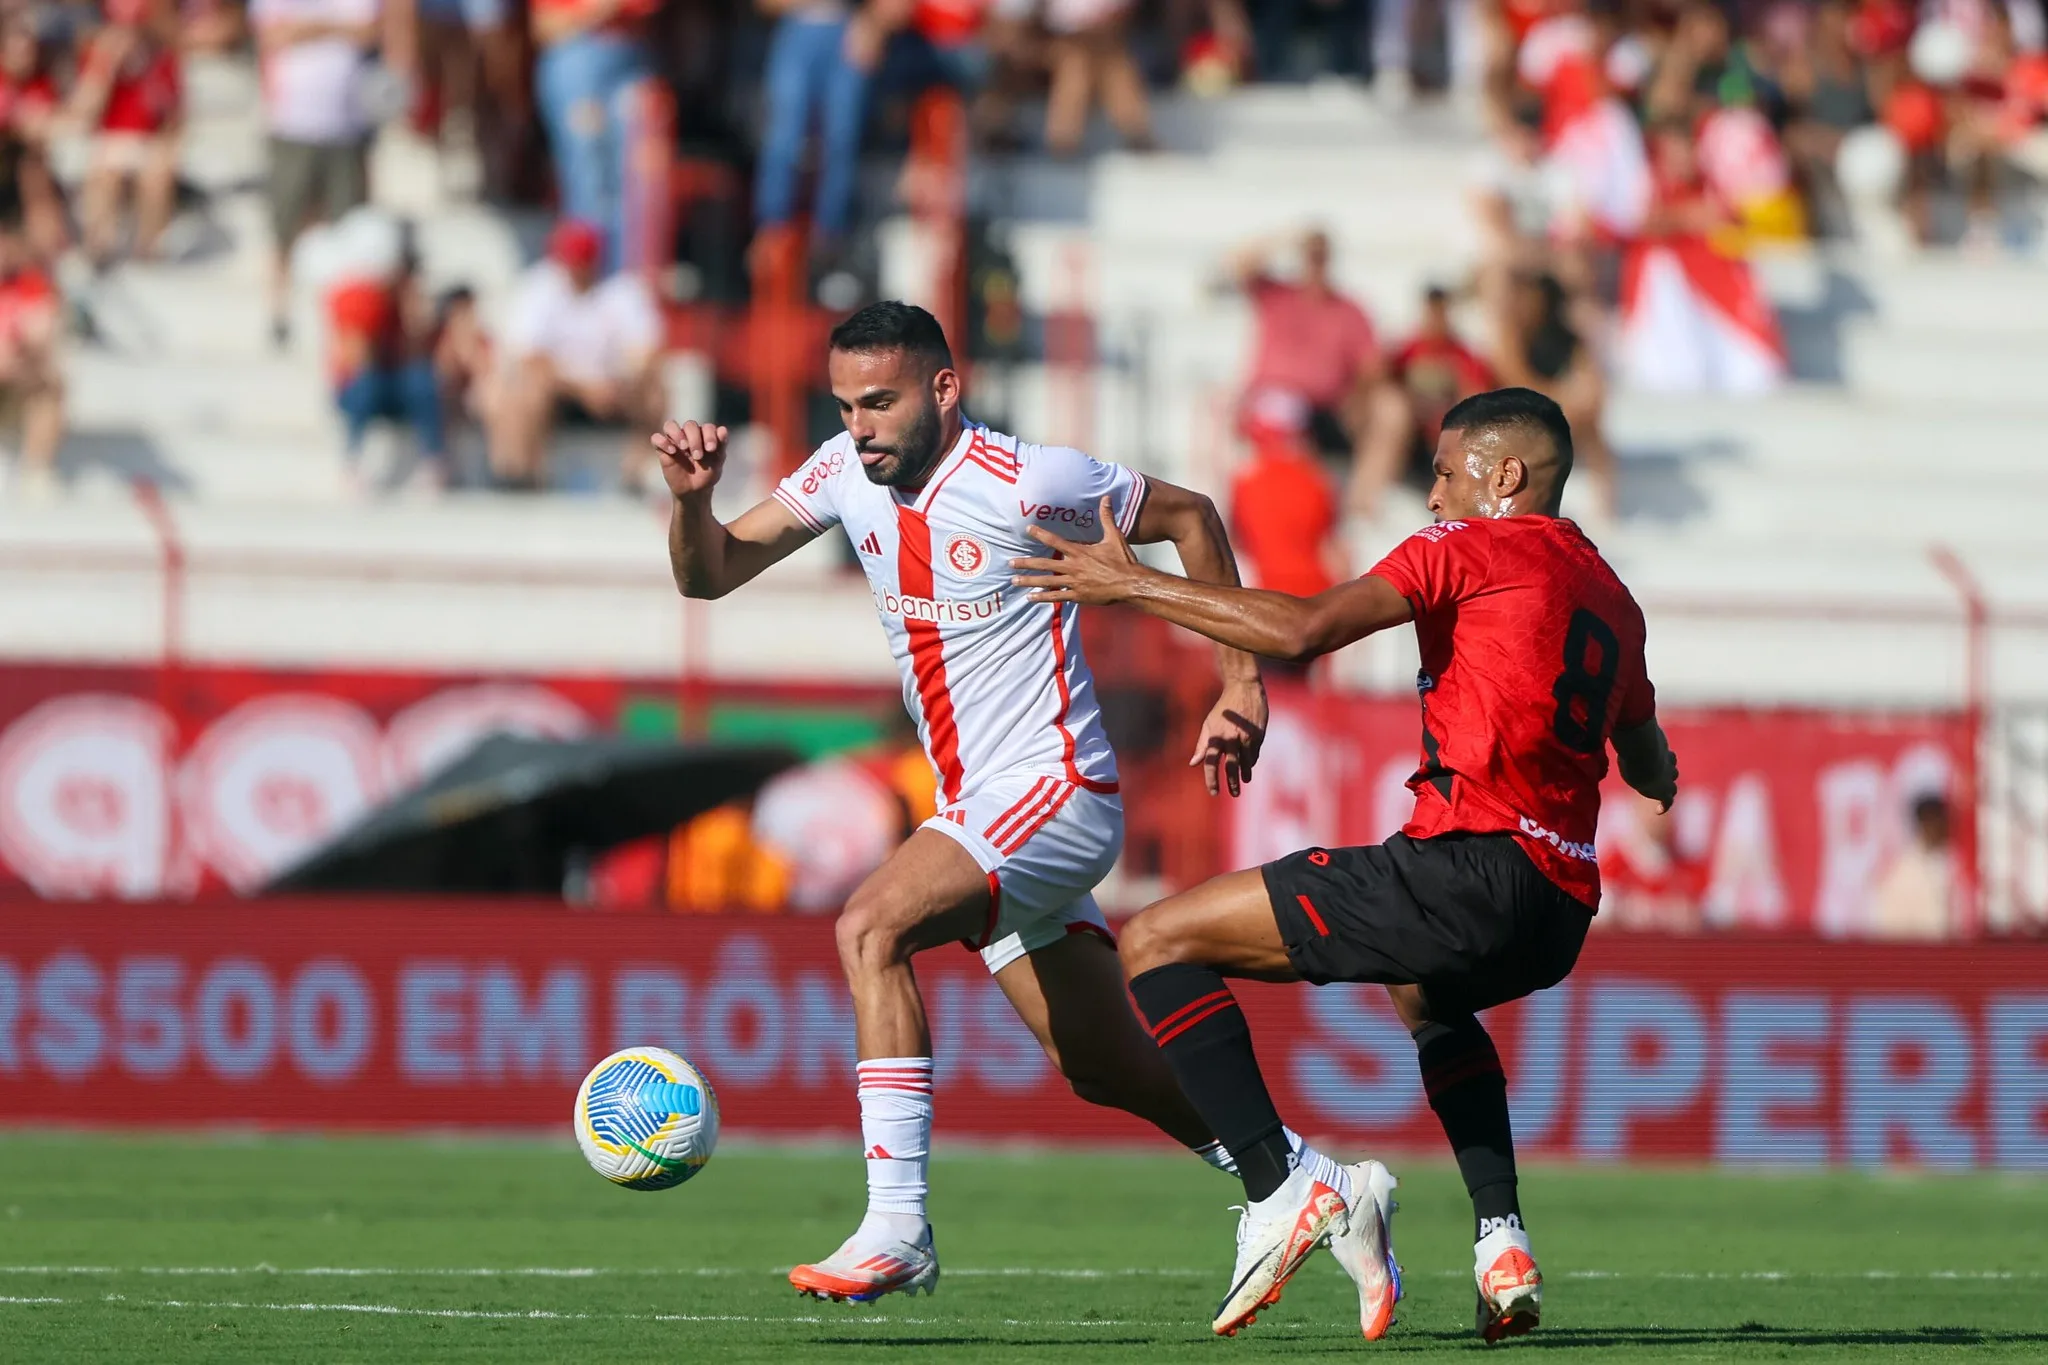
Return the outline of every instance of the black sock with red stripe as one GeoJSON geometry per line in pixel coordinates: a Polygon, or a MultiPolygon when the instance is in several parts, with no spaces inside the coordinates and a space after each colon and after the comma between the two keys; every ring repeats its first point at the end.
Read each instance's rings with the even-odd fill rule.
{"type": "Polygon", "coordinates": [[[1449,1022],[1432,1022],[1413,1032],[1425,1092],[1452,1147],[1475,1208],[1475,1242],[1483,1238],[1491,1222],[1520,1217],[1505,1073],[1492,1040],[1475,1016],[1449,1022]]]}
{"type": "Polygon", "coordinates": [[[1234,1159],[1249,1200],[1262,1200],[1279,1188],[1290,1174],[1290,1150],[1281,1121],[1259,1069],[1246,1020],[1222,976],[1210,968],[1189,964],[1170,964],[1142,973],[1129,984],[1137,1006],[1192,1106],[1234,1159]]]}

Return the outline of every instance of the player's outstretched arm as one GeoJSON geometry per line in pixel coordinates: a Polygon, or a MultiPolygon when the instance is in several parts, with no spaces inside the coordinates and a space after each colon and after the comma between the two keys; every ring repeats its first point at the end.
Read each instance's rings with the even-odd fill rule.
{"type": "Polygon", "coordinates": [[[1658,801],[1664,810],[1669,810],[1677,794],[1679,773],[1676,759],[1656,718],[1653,714],[1648,720],[1630,728],[1616,730],[1611,739],[1621,776],[1628,786],[1645,797],[1658,801]]]}
{"type": "MultiPolygon", "coordinates": [[[[1234,797],[1251,777],[1270,715],[1256,655],[1219,644],[1218,665],[1223,681],[1222,693],[1200,729],[1190,764],[1204,767],[1205,785],[1212,796],[1226,790],[1234,797]]],[[[1236,587],[1241,581],[1224,522],[1211,500],[1197,492],[1148,477],[1130,540],[1138,544],[1172,542],[1187,580],[1236,587]]],[[[1101,523],[1113,532],[1112,521],[1101,523]]]]}
{"type": "Polygon", "coordinates": [[[1388,581],[1371,575],[1336,586],[1310,599],[1264,590],[1200,583],[1150,569],[1137,560],[1111,520],[1105,517],[1103,540],[1094,544],[1071,542],[1035,526],[1027,533],[1054,552],[1053,556],[1014,560],[1015,583],[1033,589],[1032,600],[1128,604],[1229,646],[1265,657],[1301,661],[1334,651],[1369,634],[1410,621],[1412,614],[1408,601],[1388,581]]]}
{"type": "Polygon", "coordinates": [[[789,509],[773,497],[762,501],[727,526],[712,514],[712,492],[722,471],[730,435],[724,426],[670,421],[651,438],[673,500],[669,534],[669,551],[674,581],[685,598],[717,599],[745,583],[816,537],[789,509]]]}

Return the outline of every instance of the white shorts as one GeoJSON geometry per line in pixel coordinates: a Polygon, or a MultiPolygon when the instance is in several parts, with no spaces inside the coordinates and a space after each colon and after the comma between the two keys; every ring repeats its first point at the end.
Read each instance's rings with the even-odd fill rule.
{"type": "Polygon", "coordinates": [[[923,824],[954,839],[965,848],[988,877],[991,894],[989,919],[980,938],[966,945],[980,952],[991,974],[1073,932],[1110,933],[1091,891],[1110,871],[1120,854],[1124,830],[1123,805],[1117,794],[1087,790],[1058,777],[1022,773],[989,780],[923,824]]]}

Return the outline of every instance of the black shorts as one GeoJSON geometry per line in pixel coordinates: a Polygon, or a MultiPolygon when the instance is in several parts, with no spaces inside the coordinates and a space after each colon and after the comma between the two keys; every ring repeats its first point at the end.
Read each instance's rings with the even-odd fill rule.
{"type": "Polygon", "coordinates": [[[1397,834],[1381,845],[1330,849],[1307,849],[1263,866],[1262,872],[1282,938],[1296,972],[1313,984],[1341,981],[1420,985],[1437,1015],[1483,1010],[1554,985],[1572,970],[1593,913],[1542,875],[1510,834],[1455,834],[1420,840],[1397,834]]]}

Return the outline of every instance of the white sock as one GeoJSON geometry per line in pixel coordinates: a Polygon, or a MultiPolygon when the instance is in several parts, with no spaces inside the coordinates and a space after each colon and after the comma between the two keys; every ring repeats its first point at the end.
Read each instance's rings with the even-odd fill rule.
{"type": "MultiPolygon", "coordinates": [[[[1291,1167],[1307,1168],[1311,1177],[1339,1191],[1349,1203],[1352,1196],[1349,1169],[1311,1147],[1293,1130],[1283,1128],[1289,1146],[1291,1167]]],[[[1220,1141],[1213,1140],[1204,1146],[1191,1149],[1195,1155],[1213,1168],[1233,1176],[1239,1172],[1234,1158],[1220,1141]]]]}
{"type": "Polygon", "coordinates": [[[1290,1129],[1284,1131],[1291,1150],[1291,1164],[1296,1169],[1305,1169],[1311,1178],[1334,1189],[1350,1204],[1353,1198],[1352,1182],[1347,1168],[1309,1145],[1290,1129]]]}
{"type": "Polygon", "coordinates": [[[873,1229],[915,1243],[925,1229],[929,1146],[933,1117],[931,1057],[865,1059],[857,1064],[858,1088],[869,1194],[868,1214],[862,1229],[873,1229]]]}

